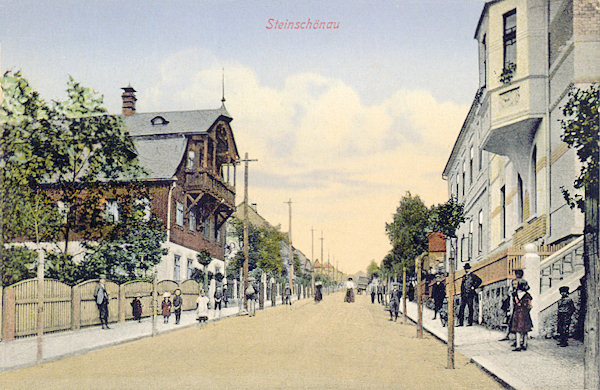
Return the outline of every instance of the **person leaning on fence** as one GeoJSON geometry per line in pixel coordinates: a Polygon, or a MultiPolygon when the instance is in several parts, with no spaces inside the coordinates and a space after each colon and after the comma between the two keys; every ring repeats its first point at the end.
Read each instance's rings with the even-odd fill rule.
{"type": "Polygon", "coordinates": [[[180,289],[176,289],[175,291],[175,295],[172,302],[172,311],[173,311],[175,315],[176,325],[180,323],[181,314],[183,301],[181,294],[181,290],[180,289]]]}
{"type": "Polygon", "coordinates": [[[197,319],[199,323],[206,322],[208,319],[208,309],[209,299],[206,295],[204,291],[205,290],[200,290],[200,292],[199,296],[196,301],[196,319],[197,319]]]}
{"type": "Polygon", "coordinates": [[[99,312],[99,318],[103,329],[111,329],[108,325],[108,310],[109,296],[106,290],[105,285],[106,280],[104,275],[102,275],[96,288],[94,294],[94,298],[98,308],[99,312]]]}
{"type": "Polygon", "coordinates": [[[139,321],[137,322],[141,322],[142,310],[142,305],[140,299],[136,296],[131,303],[132,309],[132,313],[133,319],[139,321]]]}

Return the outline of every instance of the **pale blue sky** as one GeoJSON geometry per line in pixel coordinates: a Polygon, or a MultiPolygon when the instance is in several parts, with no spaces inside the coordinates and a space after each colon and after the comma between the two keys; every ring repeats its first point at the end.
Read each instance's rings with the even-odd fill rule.
{"type": "Polygon", "coordinates": [[[295,244],[310,257],[310,226],[325,230],[326,245],[345,271],[364,269],[370,260],[380,261],[389,248],[384,228],[405,190],[422,195],[427,204],[446,200],[446,184],[441,179],[441,172],[477,86],[477,52],[473,34],[483,4],[483,0],[311,1],[18,1],[0,0],[1,67],[21,70],[45,98],[61,98],[68,75],[102,93],[110,112],[120,112],[120,88],[130,83],[138,90],[139,111],[212,108],[220,105],[220,68],[225,67],[227,106],[234,118],[233,126],[241,153],[247,151],[261,160],[254,165],[255,188],[250,190],[264,215],[287,231],[287,206],[282,202],[290,197],[295,201],[295,244]],[[321,20],[339,22],[339,30],[330,31],[289,30],[279,31],[265,29],[270,18],[291,21],[321,20]],[[317,184],[310,192],[302,188],[317,184]]]}

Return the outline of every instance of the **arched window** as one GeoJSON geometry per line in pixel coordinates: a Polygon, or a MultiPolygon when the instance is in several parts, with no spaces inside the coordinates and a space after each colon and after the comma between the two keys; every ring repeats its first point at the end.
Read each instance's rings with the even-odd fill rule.
{"type": "Polygon", "coordinates": [[[537,164],[537,150],[536,146],[534,146],[531,157],[530,168],[531,169],[530,174],[530,205],[531,213],[529,214],[536,215],[537,213],[537,172],[536,168],[537,164]]]}

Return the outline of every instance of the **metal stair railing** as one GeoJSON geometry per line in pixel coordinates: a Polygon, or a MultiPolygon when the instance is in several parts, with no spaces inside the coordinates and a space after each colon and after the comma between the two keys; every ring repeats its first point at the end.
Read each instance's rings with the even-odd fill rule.
{"type": "Polygon", "coordinates": [[[565,279],[571,274],[584,267],[583,260],[583,236],[578,238],[568,245],[545,259],[540,264],[540,294],[552,288],[557,282],[565,279]]]}

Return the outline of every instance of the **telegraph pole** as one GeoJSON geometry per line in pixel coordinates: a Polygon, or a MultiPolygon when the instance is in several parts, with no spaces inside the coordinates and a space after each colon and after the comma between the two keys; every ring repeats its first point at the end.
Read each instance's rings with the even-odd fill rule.
{"type": "Polygon", "coordinates": [[[311,258],[313,266],[312,268],[311,277],[311,282],[312,294],[314,294],[315,290],[315,286],[314,263],[315,259],[314,258],[314,228],[311,227],[311,258]]]}
{"type": "Polygon", "coordinates": [[[450,288],[448,302],[448,324],[447,322],[448,330],[448,356],[447,369],[454,369],[454,306],[455,284],[455,268],[454,249],[452,244],[452,238],[450,238],[451,249],[450,253],[449,262],[449,282],[447,279],[447,283],[450,283],[450,288]]]}
{"type": "Polygon", "coordinates": [[[403,305],[403,323],[407,324],[407,310],[406,305],[407,307],[406,284],[406,266],[403,266],[403,283],[402,287],[403,305]]]}
{"type": "Polygon", "coordinates": [[[244,178],[244,198],[243,221],[243,229],[244,251],[243,276],[243,290],[242,294],[244,299],[243,302],[244,302],[243,307],[247,312],[247,301],[245,292],[248,286],[248,265],[249,261],[248,244],[248,165],[249,162],[259,161],[255,159],[251,160],[248,158],[248,154],[246,151],[243,162],[245,163],[244,178]]]}
{"type": "Polygon", "coordinates": [[[283,202],[288,204],[289,208],[289,282],[292,295],[294,294],[294,286],[293,282],[294,272],[294,260],[293,256],[292,237],[292,202],[290,197],[289,202],[283,202]]]}
{"type": "Polygon", "coordinates": [[[321,231],[321,239],[320,237],[321,245],[321,275],[323,276],[324,261],[323,252],[323,239],[324,241],[323,235],[323,231],[321,231]]]}

